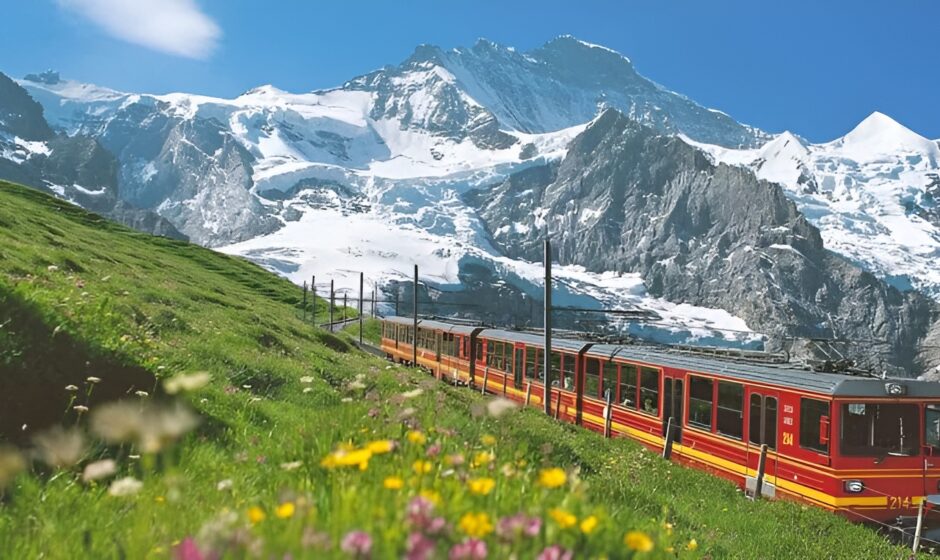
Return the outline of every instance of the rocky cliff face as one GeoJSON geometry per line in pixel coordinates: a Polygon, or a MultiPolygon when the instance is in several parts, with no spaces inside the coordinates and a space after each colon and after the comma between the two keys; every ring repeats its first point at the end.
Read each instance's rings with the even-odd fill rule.
{"type": "Polygon", "coordinates": [[[160,235],[180,238],[184,237],[169,221],[151,212],[143,210],[120,198],[117,187],[118,165],[115,158],[94,139],[86,136],[69,136],[53,132],[44,117],[41,105],[32,99],[27,92],[8,77],[0,73],[0,178],[6,179],[34,187],[67,199],[88,209],[140,230],[160,235]]]}
{"type": "MultiPolygon", "coordinates": [[[[494,242],[510,256],[538,261],[544,236],[551,238],[561,264],[579,264],[595,271],[640,272],[652,294],[674,301],[724,309],[746,320],[751,327],[772,335],[776,346],[788,346],[787,338],[834,338],[858,341],[851,350],[866,366],[920,369],[931,364],[937,352],[920,347],[939,311],[935,302],[915,292],[901,292],[824,247],[819,231],[807,221],[778,185],[757,179],[751,170],[713,163],[704,153],[676,137],[662,136],[614,111],[606,111],[571,143],[568,154],[560,163],[522,171],[489,190],[472,192],[465,198],[478,209],[494,242]]],[[[819,354],[812,344],[792,347],[799,355],[819,354]]]]}

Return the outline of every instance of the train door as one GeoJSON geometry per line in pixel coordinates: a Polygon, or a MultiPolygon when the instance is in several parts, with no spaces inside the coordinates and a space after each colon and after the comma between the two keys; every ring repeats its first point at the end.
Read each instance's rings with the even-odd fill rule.
{"type": "Polygon", "coordinates": [[[513,372],[514,387],[521,388],[523,384],[524,372],[525,357],[524,353],[525,349],[525,345],[518,345],[514,347],[513,372]]]}
{"type": "Polygon", "coordinates": [[[684,418],[683,413],[683,389],[684,383],[682,378],[677,376],[673,377],[664,373],[663,404],[663,423],[662,432],[665,437],[669,418],[673,416],[674,438],[674,442],[681,443],[682,427],[684,418]]]}
{"type": "Polygon", "coordinates": [[[779,448],[778,411],[779,397],[776,392],[750,389],[747,403],[748,413],[748,426],[747,465],[749,478],[758,469],[759,465],[762,445],[766,444],[768,448],[764,471],[764,482],[775,482],[777,449],[779,448]]]}

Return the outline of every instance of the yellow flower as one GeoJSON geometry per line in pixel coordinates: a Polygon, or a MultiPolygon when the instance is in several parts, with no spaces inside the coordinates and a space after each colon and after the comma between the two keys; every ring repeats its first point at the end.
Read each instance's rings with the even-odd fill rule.
{"type": "Polygon", "coordinates": [[[479,478],[475,479],[468,480],[468,486],[471,493],[479,495],[488,495],[495,488],[495,481],[491,478],[479,478]]]}
{"type": "Polygon", "coordinates": [[[563,469],[555,467],[541,470],[539,475],[538,484],[546,488],[556,488],[565,484],[567,480],[567,475],[563,469]]]}
{"type": "Polygon", "coordinates": [[[355,466],[362,470],[367,470],[368,463],[373,453],[368,449],[352,450],[348,451],[341,449],[330,454],[320,462],[322,467],[331,468],[346,466],[355,466]]]}
{"type": "Polygon", "coordinates": [[[471,463],[471,467],[477,467],[481,466],[486,465],[493,461],[495,456],[492,452],[482,451],[475,454],[471,463]]]}
{"type": "Polygon", "coordinates": [[[698,548],[698,544],[696,540],[694,538],[690,540],[686,546],[686,550],[690,551],[694,551],[698,548]]]}
{"type": "Polygon", "coordinates": [[[422,460],[418,460],[413,463],[413,470],[418,474],[425,474],[430,473],[433,467],[431,462],[422,460]]]}
{"type": "Polygon", "coordinates": [[[458,527],[461,532],[472,538],[482,538],[489,534],[493,531],[493,526],[488,515],[482,512],[477,513],[468,512],[461,517],[458,523],[458,527]]]}
{"type": "Polygon", "coordinates": [[[247,514],[249,521],[253,524],[257,524],[263,521],[266,517],[265,513],[259,506],[253,506],[247,510],[247,514]]]}
{"type": "Polygon", "coordinates": [[[596,528],[599,522],[597,516],[592,515],[585,518],[581,521],[580,526],[581,531],[585,534],[589,534],[593,532],[596,528]]]}
{"type": "Polygon", "coordinates": [[[287,519],[293,516],[295,512],[295,507],[294,503],[290,502],[285,502],[277,507],[275,510],[275,514],[277,518],[282,519],[287,519]]]}
{"type": "Polygon", "coordinates": [[[561,529],[566,529],[577,524],[577,517],[570,513],[560,508],[552,508],[548,513],[551,518],[558,524],[561,529]]]}
{"type": "Polygon", "coordinates": [[[407,433],[406,437],[408,440],[410,442],[417,445],[424,445],[427,441],[427,437],[421,431],[412,430],[407,433]]]}
{"type": "Polygon", "coordinates": [[[492,446],[496,445],[497,441],[496,437],[492,435],[488,434],[484,434],[480,439],[482,444],[485,446],[492,446]]]}
{"type": "Polygon", "coordinates": [[[374,455],[377,455],[391,452],[394,448],[394,441],[390,440],[378,440],[370,442],[364,447],[374,455]]]}
{"type": "Polygon", "coordinates": [[[441,497],[439,493],[435,491],[427,489],[419,491],[419,495],[433,503],[436,507],[441,505],[441,497]]]}
{"type": "Polygon", "coordinates": [[[401,489],[404,485],[404,480],[399,477],[392,476],[384,479],[383,484],[384,488],[392,490],[396,490],[401,489]]]}
{"type": "Polygon", "coordinates": [[[640,552],[648,552],[654,549],[654,545],[653,540],[646,533],[639,531],[629,531],[624,537],[624,543],[629,549],[640,552]]]}

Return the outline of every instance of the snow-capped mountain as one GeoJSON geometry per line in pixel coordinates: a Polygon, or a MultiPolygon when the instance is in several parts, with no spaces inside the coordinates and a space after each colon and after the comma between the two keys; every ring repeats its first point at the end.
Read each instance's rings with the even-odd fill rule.
{"type": "MultiPolygon", "coordinates": [[[[927,226],[938,222],[933,204],[939,188],[929,177],[937,163],[938,144],[895,129],[887,139],[881,117],[835,142],[814,147],[787,133],[775,136],[739,123],[720,111],[708,109],[639,75],[628,57],[565,35],[527,53],[481,40],[471,48],[445,49],[422,45],[405,61],[353,79],[334,89],[296,94],[263,85],[232,99],[178,93],[162,95],[128,93],[59,78],[55,73],[31,75],[18,82],[41,105],[50,126],[73,137],[92,138],[117,159],[116,191],[125,203],[160,215],[196,242],[248,257],[301,283],[316,273],[319,283],[334,277],[342,288],[356,289],[360,269],[386,289],[408,279],[415,261],[436,290],[427,296],[445,303],[476,302],[488,321],[537,325],[541,274],[534,254],[510,250],[509,239],[536,240],[540,229],[562,236],[559,305],[633,307],[652,310],[664,320],[643,330],[646,335],[668,339],[700,338],[724,343],[755,344],[763,339],[748,326],[767,326],[762,317],[790,317],[800,328],[786,332],[840,332],[839,322],[820,319],[829,288],[798,286],[789,271],[771,271],[789,280],[769,284],[780,296],[765,303],[766,293],[741,293],[746,302],[732,302],[708,290],[691,289],[695,282],[718,281],[691,264],[659,254],[660,268],[651,267],[646,254],[627,267],[612,257],[628,251],[623,237],[590,234],[608,227],[617,185],[594,185],[592,176],[582,176],[586,187],[551,187],[548,201],[526,196],[508,199],[501,185],[532,180],[566,162],[573,176],[597,167],[589,150],[568,158],[572,143],[584,146],[599,134],[598,115],[610,109],[645,127],[636,138],[667,138],[699,149],[667,151],[674,158],[652,163],[636,186],[644,190],[678,167],[688,185],[712,185],[682,204],[734,205],[733,191],[720,181],[733,175],[736,188],[747,188],[754,176],[785,184],[784,192],[821,232],[827,247],[851,258],[853,285],[839,285],[838,301],[864,301],[860,291],[874,289],[885,296],[872,304],[880,313],[905,315],[912,326],[896,329],[894,317],[873,334],[893,337],[891,352],[915,353],[935,309],[863,274],[867,270],[903,289],[897,277],[906,274],[913,286],[929,289],[933,274],[925,265],[932,242],[902,233],[907,225],[930,238],[927,226]],[[706,153],[713,163],[728,163],[743,169],[740,176],[707,167],[706,153]],[[666,270],[675,290],[665,290],[654,270],[666,270]],[[872,247],[876,241],[891,244],[884,252],[872,247]],[[679,283],[672,265],[689,279],[679,283]],[[599,252],[598,239],[611,246],[599,252]]],[[[756,240],[763,251],[776,251],[789,240],[761,245],[768,237],[746,219],[743,226],[728,221],[729,235],[713,231],[700,238],[688,223],[665,246],[690,249],[696,256],[723,254],[729,239],[756,240]]],[[[632,152],[617,149],[608,155],[609,177],[619,176],[644,149],[638,143],[632,152]]],[[[862,313],[853,333],[874,327],[862,313]]],[[[674,215],[706,220],[707,216],[691,211],[674,215]]]]}
{"type": "Polygon", "coordinates": [[[690,141],[710,154],[717,161],[750,167],[761,178],[781,184],[803,213],[819,229],[828,248],[842,254],[900,289],[917,288],[940,298],[940,269],[936,265],[940,252],[940,146],[917,134],[883,114],[874,112],[845,136],[824,144],[808,144],[788,131],[780,134],[760,148],[737,150],[690,141]]]}

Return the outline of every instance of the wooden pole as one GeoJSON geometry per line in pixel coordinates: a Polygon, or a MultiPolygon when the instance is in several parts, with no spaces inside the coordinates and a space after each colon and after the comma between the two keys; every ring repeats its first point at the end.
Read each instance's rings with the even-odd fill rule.
{"type": "Polygon", "coordinates": [[[316,326],[316,291],[315,275],[312,275],[311,282],[312,309],[312,323],[316,326]]]}
{"type": "Polygon", "coordinates": [[[604,434],[607,438],[611,437],[612,427],[612,416],[611,399],[612,391],[607,388],[605,398],[606,396],[606,406],[604,410],[604,418],[605,422],[604,429],[604,434]]]}
{"type": "Polygon", "coordinates": [[[560,416],[560,411],[562,395],[561,389],[555,393],[557,396],[556,401],[554,417],[557,420],[560,416]]]}
{"type": "Polygon", "coordinates": [[[485,395],[487,387],[489,372],[489,366],[485,367],[484,372],[483,381],[481,391],[481,395],[485,395]]]}
{"type": "Polygon", "coordinates": [[[330,332],[333,332],[334,311],[335,307],[335,301],[334,280],[331,279],[330,284],[330,298],[329,321],[329,327],[330,332]]]}
{"type": "Polygon", "coordinates": [[[376,318],[376,291],[374,287],[373,288],[372,292],[371,309],[371,314],[372,318],[376,318]]]}
{"type": "Polygon", "coordinates": [[[544,346],[544,391],[543,395],[544,405],[544,410],[547,415],[551,415],[551,346],[552,338],[551,309],[552,305],[551,300],[551,255],[550,242],[547,238],[544,242],[544,270],[545,274],[544,295],[544,338],[543,342],[544,346]]]}
{"type": "Polygon", "coordinates": [[[924,513],[926,497],[924,497],[919,504],[918,509],[918,514],[912,550],[915,555],[918,551],[920,543],[922,530],[924,513]]]}
{"type": "Polygon", "coordinates": [[[527,384],[527,386],[525,396],[525,407],[529,407],[531,398],[532,382],[530,380],[527,384]]]}
{"type": "Polygon", "coordinates": [[[759,499],[762,494],[762,489],[768,448],[767,444],[762,444],[760,450],[760,454],[757,468],[757,472],[755,486],[755,492],[754,499],[759,499]]]}
{"type": "Polygon", "coordinates": [[[414,338],[412,342],[413,350],[413,363],[416,368],[418,364],[417,358],[418,354],[417,346],[418,330],[418,280],[419,276],[418,265],[414,264],[414,271],[413,296],[413,320],[414,338]]]}
{"type": "Polygon", "coordinates": [[[363,341],[363,323],[364,301],[364,273],[360,271],[360,280],[359,303],[358,307],[359,315],[359,344],[362,345],[363,341]]]}

